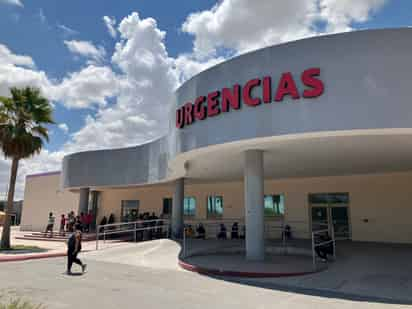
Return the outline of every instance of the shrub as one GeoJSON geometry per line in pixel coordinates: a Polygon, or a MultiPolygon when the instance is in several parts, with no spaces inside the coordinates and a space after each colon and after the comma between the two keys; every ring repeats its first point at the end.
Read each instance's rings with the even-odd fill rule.
{"type": "Polygon", "coordinates": [[[44,309],[46,308],[39,304],[36,305],[31,303],[32,302],[25,301],[21,299],[15,299],[10,301],[6,303],[0,303],[0,309],[44,309]]]}

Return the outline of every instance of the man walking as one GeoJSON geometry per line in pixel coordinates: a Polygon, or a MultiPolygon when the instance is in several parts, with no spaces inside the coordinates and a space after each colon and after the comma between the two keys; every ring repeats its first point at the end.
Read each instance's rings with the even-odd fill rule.
{"type": "Polygon", "coordinates": [[[82,269],[82,273],[84,273],[86,269],[87,265],[82,263],[80,259],[77,256],[81,249],[82,234],[80,230],[81,229],[76,229],[76,231],[72,234],[71,235],[68,240],[68,247],[67,256],[68,260],[67,269],[67,274],[70,275],[72,274],[71,269],[73,263],[80,265],[82,269]]]}

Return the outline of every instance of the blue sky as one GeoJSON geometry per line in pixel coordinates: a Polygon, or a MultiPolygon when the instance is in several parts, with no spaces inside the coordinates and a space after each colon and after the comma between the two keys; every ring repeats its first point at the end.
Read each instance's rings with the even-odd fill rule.
{"type": "MultiPolygon", "coordinates": [[[[159,0],[143,1],[120,0],[116,1],[63,1],[49,0],[35,1],[24,1],[24,7],[2,4],[0,3],[0,30],[0,43],[6,44],[14,53],[29,55],[33,58],[38,68],[47,72],[51,78],[61,79],[69,72],[76,71],[84,64],[80,61],[75,59],[63,43],[64,39],[86,40],[103,45],[109,54],[113,53],[114,41],[106,31],[101,17],[107,15],[119,20],[134,11],[138,11],[142,16],[156,18],[160,29],[167,31],[166,44],[170,55],[175,56],[183,52],[190,51],[192,44],[190,36],[181,32],[180,28],[185,19],[191,12],[209,8],[214,5],[214,1],[206,0],[199,1],[195,4],[194,0],[164,1],[159,0]],[[69,34],[62,30],[59,24],[72,29],[77,33],[69,34]]],[[[86,115],[94,112],[90,110],[71,110],[59,105],[54,114],[56,122],[70,123],[70,131],[76,131],[82,127],[86,115]]],[[[53,132],[53,136],[47,148],[53,150],[58,149],[69,137],[60,130],[51,128],[53,132]]]]}
{"type": "MultiPolygon", "coordinates": [[[[0,95],[7,95],[8,87],[28,85],[39,87],[55,106],[54,117],[58,125],[50,126],[51,140],[41,155],[22,164],[20,171],[18,195],[22,195],[23,178],[26,174],[60,169],[61,160],[66,153],[89,149],[119,147],[142,143],[163,134],[167,129],[167,119],[159,117],[168,107],[168,100],[175,89],[186,79],[206,68],[230,57],[258,48],[287,41],[321,34],[369,28],[404,27],[412,24],[412,0],[299,0],[289,1],[267,0],[254,1],[246,0],[199,1],[189,0],[170,1],[160,0],[118,1],[84,0],[59,1],[55,0],[0,0],[0,95]],[[103,19],[105,15],[113,24],[115,34],[111,33],[103,19]]],[[[7,182],[9,162],[0,157],[0,193],[7,182]]]]}

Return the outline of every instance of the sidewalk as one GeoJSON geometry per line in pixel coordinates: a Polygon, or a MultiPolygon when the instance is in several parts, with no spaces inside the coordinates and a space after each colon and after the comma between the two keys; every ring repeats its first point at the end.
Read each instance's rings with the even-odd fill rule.
{"type": "MultiPolygon", "coordinates": [[[[3,262],[22,261],[26,260],[46,258],[66,256],[66,242],[46,241],[41,241],[21,239],[16,239],[16,237],[22,236],[27,232],[21,232],[18,227],[12,227],[11,234],[11,242],[12,246],[18,245],[29,246],[35,246],[45,250],[41,252],[29,252],[25,253],[11,252],[4,253],[0,252],[0,263],[3,262]]],[[[128,244],[115,241],[111,241],[109,240],[104,243],[101,241],[99,244],[99,250],[125,245],[128,244]]],[[[82,244],[82,252],[88,252],[96,250],[96,241],[84,241],[82,244]]],[[[2,229],[0,226],[0,237],[1,235],[2,229]]]]}

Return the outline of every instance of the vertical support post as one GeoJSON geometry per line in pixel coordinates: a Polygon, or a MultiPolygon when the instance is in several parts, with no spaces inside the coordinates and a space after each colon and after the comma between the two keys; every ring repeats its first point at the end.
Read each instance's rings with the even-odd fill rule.
{"type": "Polygon", "coordinates": [[[179,239],[183,238],[182,237],[183,227],[183,212],[184,192],[184,179],[182,178],[175,181],[175,189],[173,198],[172,211],[172,238],[179,239]]]}
{"type": "Polygon", "coordinates": [[[282,218],[281,227],[281,232],[282,244],[284,247],[285,241],[285,229],[284,218],[282,218]]]}
{"type": "Polygon", "coordinates": [[[186,258],[186,228],[184,228],[183,231],[183,258],[186,258]]]}
{"type": "Polygon", "coordinates": [[[247,150],[244,155],[244,185],[245,207],[246,239],[246,260],[264,260],[265,251],[264,240],[264,188],[263,153],[261,150],[247,150]]]}
{"type": "Polygon", "coordinates": [[[137,232],[137,223],[134,223],[134,242],[137,242],[137,234],[136,236],[137,232]]]}
{"type": "Polygon", "coordinates": [[[100,192],[98,191],[91,191],[91,199],[92,203],[91,207],[92,217],[92,221],[90,225],[90,229],[91,231],[95,231],[97,224],[98,206],[99,202],[99,198],[100,192]]]}
{"type": "Polygon", "coordinates": [[[313,270],[316,271],[316,263],[315,248],[314,233],[313,231],[312,234],[312,258],[313,266],[313,270]]]}

